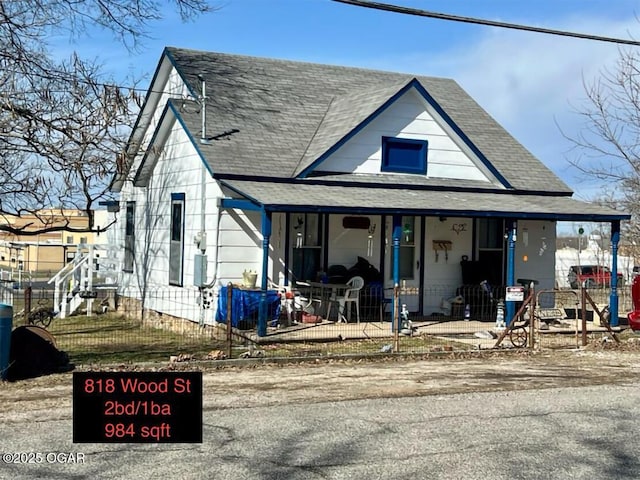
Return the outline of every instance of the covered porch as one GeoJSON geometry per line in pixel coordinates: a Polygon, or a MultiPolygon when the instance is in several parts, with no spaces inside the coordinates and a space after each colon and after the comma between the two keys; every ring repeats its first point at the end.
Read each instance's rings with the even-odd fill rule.
{"type": "MultiPolygon", "coordinates": [[[[515,286],[522,278],[539,280],[543,288],[553,287],[554,277],[555,230],[557,221],[605,222],[610,225],[613,279],[609,301],[613,327],[618,321],[618,299],[616,276],[620,221],[629,217],[612,210],[561,196],[514,193],[507,190],[483,189],[464,191],[416,188],[397,188],[374,184],[339,184],[327,181],[303,180],[285,184],[264,181],[222,180],[227,197],[220,200],[220,209],[258,213],[262,247],[262,258],[258,272],[259,288],[263,293],[256,329],[256,337],[267,337],[270,319],[265,295],[274,283],[289,289],[310,281],[331,283],[330,274],[333,266],[341,265],[348,270],[363,257],[379,275],[376,281],[384,299],[392,301],[383,313],[389,321],[380,328],[387,334],[399,331],[401,306],[405,304],[415,320],[442,313],[443,300],[455,299],[464,285],[464,261],[474,268],[473,283],[480,290],[481,279],[492,288],[491,301],[497,301],[505,286],[515,286]],[[405,297],[394,303],[392,292],[397,287],[405,297]]],[[[511,320],[516,310],[516,301],[505,301],[505,317],[511,320]]],[[[493,320],[490,313],[484,322],[493,320]]]]}

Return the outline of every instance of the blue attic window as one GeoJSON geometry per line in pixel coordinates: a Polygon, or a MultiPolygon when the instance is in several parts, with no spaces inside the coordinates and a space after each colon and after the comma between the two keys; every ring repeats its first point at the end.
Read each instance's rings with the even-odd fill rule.
{"type": "Polygon", "coordinates": [[[382,157],[381,172],[387,172],[421,174],[426,174],[427,166],[427,161],[428,141],[422,140],[388,137],[382,137],[382,157]]]}

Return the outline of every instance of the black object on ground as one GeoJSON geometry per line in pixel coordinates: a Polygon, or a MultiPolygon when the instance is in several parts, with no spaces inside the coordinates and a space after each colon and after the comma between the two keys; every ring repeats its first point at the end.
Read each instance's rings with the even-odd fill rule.
{"type": "Polygon", "coordinates": [[[56,347],[55,339],[46,329],[35,326],[22,326],[14,329],[11,335],[11,345],[9,361],[9,367],[7,371],[7,380],[13,381],[41,376],[56,373],[66,372],[74,369],[74,365],[70,363],[68,355],[56,347]]]}

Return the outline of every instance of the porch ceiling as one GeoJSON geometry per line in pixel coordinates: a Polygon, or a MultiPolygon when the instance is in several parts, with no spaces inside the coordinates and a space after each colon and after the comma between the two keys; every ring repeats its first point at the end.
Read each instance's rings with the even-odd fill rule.
{"type": "Polygon", "coordinates": [[[630,215],[610,208],[584,202],[565,196],[531,195],[509,192],[448,191],[436,190],[387,188],[376,186],[342,186],[318,184],[269,182],[236,180],[221,180],[225,193],[232,198],[245,198],[269,211],[274,211],[378,214],[403,214],[436,216],[529,218],[566,221],[583,221],[604,222],[629,219],[630,215]]]}

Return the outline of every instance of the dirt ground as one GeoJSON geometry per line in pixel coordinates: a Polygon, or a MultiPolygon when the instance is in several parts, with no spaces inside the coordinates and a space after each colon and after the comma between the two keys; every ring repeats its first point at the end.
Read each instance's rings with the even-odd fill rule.
{"type": "MultiPolygon", "coordinates": [[[[640,339],[634,337],[619,344],[612,342],[594,344],[578,350],[550,350],[539,352],[521,351],[434,355],[426,357],[390,357],[374,359],[327,359],[301,363],[247,363],[241,366],[223,366],[219,362],[201,363],[155,364],[142,367],[118,366],[77,369],[82,370],[182,370],[203,372],[204,409],[240,408],[261,405],[348,400],[366,398],[416,396],[484,391],[496,391],[627,383],[640,380],[640,339]]],[[[0,415],[8,421],[36,420],[40,418],[70,418],[72,413],[72,372],[16,382],[0,382],[0,415]]]]}

